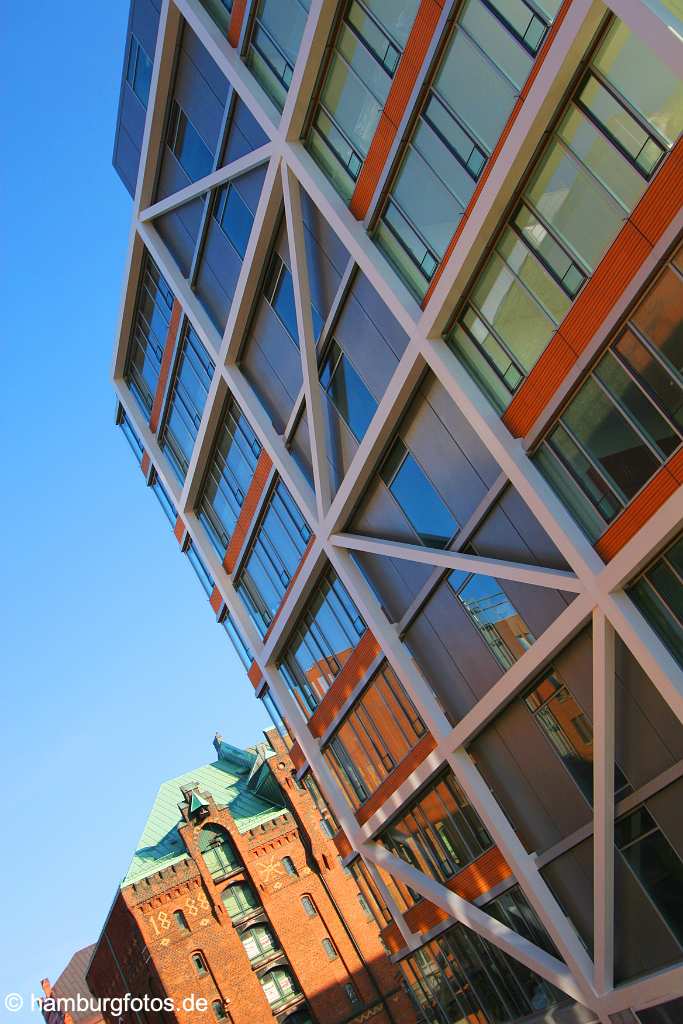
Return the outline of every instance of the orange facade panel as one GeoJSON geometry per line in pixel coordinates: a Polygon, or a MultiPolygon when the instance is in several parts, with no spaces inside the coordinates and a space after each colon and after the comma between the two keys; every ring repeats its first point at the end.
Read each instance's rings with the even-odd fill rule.
{"type": "Polygon", "coordinates": [[[373,662],[382,651],[372,632],[367,629],[337,676],[308,723],[308,728],[314,737],[319,738],[334,722],[344,704],[357,685],[365,676],[373,662]]]}
{"type": "Polygon", "coordinates": [[[487,851],[465,868],[449,881],[448,888],[453,892],[470,902],[485,894],[507,879],[512,876],[512,871],[496,846],[487,851]]]}
{"type": "Polygon", "coordinates": [[[148,475],[151,465],[151,460],[149,454],[146,452],[144,452],[142,457],[141,464],[141,470],[146,479],[148,475]]]}
{"type": "Polygon", "coordinates": [[[247,0],[234,0],[227,35],[228,41],[232,47],[238,47],[243,23],[247,5],[247,0]]]}
{"type": "Polygon", "coordinates": [[[633,500],[611,524],[595,544],[596,551],[606,562],[613,558],[678,488],[683,478],[683,452],[679,452],[670,462],[663,466],[633,500]],[[673,464],[674,472],[669,467],[673,464]]]}
{"type": "Polygon", "coordinates": [[[253,661],[247,672],[247,676],[254,689],[258,688],[263,678],[261,671],[256,661],[253,661]]]}
{"type": "Polygon", "coordinates": [[[181,546],[184,544],[186,533],[186,528],[184,522],[180,516],[177,516],[176,521],[174,528],[174,534],[176,538],[181,546]]]}
{"type": "Polygon", "coordinates": [[[523,437],[534,423],[575,362],[576,356],[562,336],[557,332],[517,392],[502,417],[503,422],[514,437],[523,437]]]}
{"type": "Polygon", "coordinates": [[[210,605],[216,615],[218,615],[223,604],[223,601],[221,593],[218,587],[214,586],[213,590],[210,596],[210,605]]]}
{"type": "Polygon", "coordinates": [[[404,915],[405,922],[412,932],[423,934],[442,922],[448,919],[449,915],[446,911],[427,900],[423,899],[417,904],[409,909],[404,915]]]}
{"type": "Polygon", "coordinates": [[[272,468],[272,461],[266,452],[262,450],[259,456],[255,471],[245,497],[239,516],[228,545],[223,561],[223,565],[227,572],[232,572],[234,568],[260,502],[272,468]]]}
{"type": "Polygon", "coordinates": [[[436,747],[436,742],[433,736],[427,733],[391,773],[356,813],[356,819],[360,825],[368,821],[375,812],[408,778],[412,773],[436,747]]]}
{"type": "Polygon", "coordinates": [[[405,942],[399,928],[394,921],[380,931],[380,936],[384,944],[391,954],[400,953],[405,947],[405,942]]]}
{"type": "Polygon", "coordinates": [[[351,213],[360,221],[367,214],[372,197],[378,184],[402,119],[407,108],[416,79],[424,62],[443,7],[443,0],[422,0],[394,77],[380,119],[358,179],[349,206],[351,213]]]}
{"type": "Polygon", "coordinates": [[[289,751],[289,756],[297,772],[305,766],[307,762],[306,757],[298,741],[294,741],[293,745],[289,751]]]}
{"type": "Polygon", "coordinates": [[[177,334],[182,314],[182,308],[178,300],[174,299],[169,325],[163,351],[160,370],[150,415],[149,425],[152,432],[156,432],[159,422],[167,382],[171,367],[177,334]]]}
{"type": "Polygon", "coordinates": [[[683,205],[683,136],[675,145],[631,215],[630,220],[648,241],[654,246],[683,205]]]}
{"type": "Polygon", "coordinates": [[[353,847],[343,831],[341,829],[333,836],[333,841],[339,855],[343,858],[345,858],[353,852],[353,847]]]}

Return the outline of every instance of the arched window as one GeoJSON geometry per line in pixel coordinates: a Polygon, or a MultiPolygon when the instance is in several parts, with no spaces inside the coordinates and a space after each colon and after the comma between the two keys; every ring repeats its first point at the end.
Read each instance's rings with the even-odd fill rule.
{"type": "Polygon", "coordinates": [[[212,1002],[212,1009],[214,1016],[217,1021],[223,1021],[227,1020],[227,1014],[222,1000],[217,999],[212,1002]]]}
{"type": "Polygon", "coordinates": [[[250,961],[253,961],[265,956],[275,950],[277,946],[273,933],[268,927],[258,924],[248,929],[242,933],[241,938],[245,951],[250,961]]]}
{"type": "Polygon", "coordinates": [[[305,912],[307,916],[312,917],[316,916],[317,912],[314,903],[310,896],[305,895],[301,897],[301,903],[305,912]]]}
{"type": "Polygon", "coordinates": [[[181,932],[186,932],[190,931],[190,929],[186,918],[182,910],[175,910],[173,914],[174,919],[178,927],[181,932]]]}
{"type": "Polygon", "coordinates": [[[195,951],[191,957],[195,971],[198,976],[205,976],[208,972],[207,964],[203,955],[200,951],[195,951]]]}
{"type": "Polygon", "coordinates": [[[286,872],[289,876],[296,877],[298,873],[291,857],[287,856],[282,859],[282,864],[286,872]]]}
{"type": "Polygon", "coordinates": [[[329,938],[322,939],[322,945],[325,952],[328,960],[331,961],[336,960],[338,955],[333,943],[329,938]]]}
{"type": "Polygon", "coordinates": [[[299,989],[290,970],[283,967],[276,967],[264,974],[260,980],[271,1009],[285,1002],[299,993],[299,989]]]}
{"type": "Polygon", "coordinates": [[[249,883],[239,882],[229,886],[220,894],[225,907],[231,919],[237,918],[255,908],[259,906],[258,900],[249,883]]]}
{"type": "Polygon", "coordinates": [[[226,830],[219,825],[208,824],[201,831],[199,837],[199,849],[212,878],[216,880],[224,877],[238,867],[239,863],[231,840],[226,830]]]}
{"type": "Polygon", "coordinates": [[[360,905],[365,915],[368,920],[373,920],[373,915],[371,910],[364,896],[358,892],[357,897],[360,905]]]}

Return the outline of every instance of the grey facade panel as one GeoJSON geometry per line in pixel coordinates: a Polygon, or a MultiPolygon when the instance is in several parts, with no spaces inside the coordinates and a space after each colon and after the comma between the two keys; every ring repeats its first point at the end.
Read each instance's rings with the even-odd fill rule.
{"type": "Polygon", "coordinates": [[[238,97],[234,98],[230,125],[222,158],[221,167],[258,148],[267,142],[267,137],[244,103],[238,97]]]}
{"type": "Polygon", "coordinates": [[[334,337],[348,357],[377,403],[381,400],[398,361],[394,353],[356,298],[354,282],[341,310],[334,329],[334,337]]]}
{"type": "Polygon", "coordinates": [[[113,165],[130,195],[134,197],[138,174],[146,111],[139,99],[135,95],[126,80],[126,76],[131,44],[131,36],[134,35],[145,51],[150,60],[154,60],[160,13],[160,6],[151,0],[132,0],[127,29],[113,155],[113,165]]]}
{"type": "Polygon", "coordinates": [[[354,297],[363,308],[368,318],[374,325],[398,359],[403,354],[408,342],[408,336],[362,272],[357,270],[354,278],[352,290],[354,297]]]}
{"type": "Polygon", "coordinates": [[[294,458],[297,464],[304,474],[310,485],[313,486],[313,472],[310,445],[310,440],[306,413],[305,410],[298,423],[291,442],[291,450],[294,458]]]}
{"type": "Polygon", "coordinates": [[[199,231],[203,205],[203,200],[198,198],[156,219],[154,225],[173,256],[184,277],[189,277],[195,246],[199,231]]]}
{"type": "Polygon", "coordinates": [[[201,258],[198,265],[195,287],[197,295],[221,333],[224,331],[232,298],[243,262],[212,215],[209,217],[206,237],[201,258]]]}

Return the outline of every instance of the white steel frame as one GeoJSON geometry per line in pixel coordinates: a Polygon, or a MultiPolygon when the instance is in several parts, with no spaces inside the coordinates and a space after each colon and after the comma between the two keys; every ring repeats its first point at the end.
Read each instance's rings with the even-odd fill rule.
{"type": "MultiPolygon", "coordinates": [[[[681,528],[683,505],[680,488],[607,566],[526,455],[527,444],[513,437],[441,337],[449,315],[607,8],[598,0],[574,0],[556,36],[432,296],[423,311],[307,153],[299,139],[337,5],[335,0],[313,0],[282,117],[198,0],[163,0],[112,369],[115,390],[232,615],[355,851],[365,857],[410,951],[426,940],[411,932],[375,867],[382,867],[449,913],[451,919],[435,933],[457,920],[514,956],[593,1011],[602,1024],[609,1024],[608,1014],[652,1004],[683,992],[683,965],[616,987],[613,975],[613,870],[614,644],[619,635],[678,718],[683,722],[683,671],[623,591],[625,586],[681,528]],[[466,746],[586,624],[593,622],[595,956],[591,961],[575,930],[542,879],[537,856],[527,853],[468,755],[466,746]],[[434,751],[363,827],[359,827],[275,664],[288,631],[326,562],[335,568],[438,743],[434,751]],[[567,572],[348,534],[346,520],[376,468],[377,461],[424,372],[432,370],[497,461],[502,474],[458,540],[462,545],[507,483],[515,487],[571,567],[567,572]],[[458,724],[452,726],[401,639],[401,623],[390,624],[352,558],[354,549],[433,565],[435,581],[445,569],[457,568],[572,593],[574,600],[458,724]],[[229,390],[247,415],[266,452],[309,521],[315,540],[266,642],[262,643],[228,575],[202,531],[194,509],[225,395],[229,390]],[[350,262],[324,330],[327,334],[357,264],[410,337],[409,342],[336,495],[330,487],[321,396],[311,318],[300,189],[304,187],[349,252],[350,262]],[[371,838],[424,781],[445,765],[450,767],[496,843],[563,958],[556,959],[384,849],[371,838]],[[180,487],[122,378],[144,247],[150,252],[217,366],[184,487],[180,487]],[[181,21],[185,19],[270,139],[265,145],[158,203],[153,198],[181,21]],[[178,269],[154,226],[154,218],[258,165],[267,164],[265,180],[224,335],[220,335],[178,269]],[[304,384],[283,437],[278,435],[237,363],[265,259],[283,206],[292,270],[304,384]],[[286,446],[305,407],[309,431],[314,481],[312,489],[286,446]]],[[[683,66],[683,50],[673,17],[655,0],[610,0],[609,5],[674,68],[683,66]]],[[[624,312],[623,301],[611,312],[612,323],[624,312]]],[[[414,615],[433,583],[414,601],[414,615]]]]}

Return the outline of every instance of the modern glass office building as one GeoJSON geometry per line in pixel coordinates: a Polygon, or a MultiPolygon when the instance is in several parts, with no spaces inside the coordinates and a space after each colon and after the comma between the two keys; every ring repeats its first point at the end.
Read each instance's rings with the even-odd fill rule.
{"type": "Polygon", "coordinates": [[[674,4],[624,0],[346,0],[132,0],[113,162],[133,198],[133,224],[113,369],[118,422],[179,543],[246,670],[243,692],[226,679],[226,705],[253,690],[273,719],[370,913],[426,1024],[553,1022],[560,1024],[666,1024],[683,1019],[683,146],[683,27],[674,4]]]}

